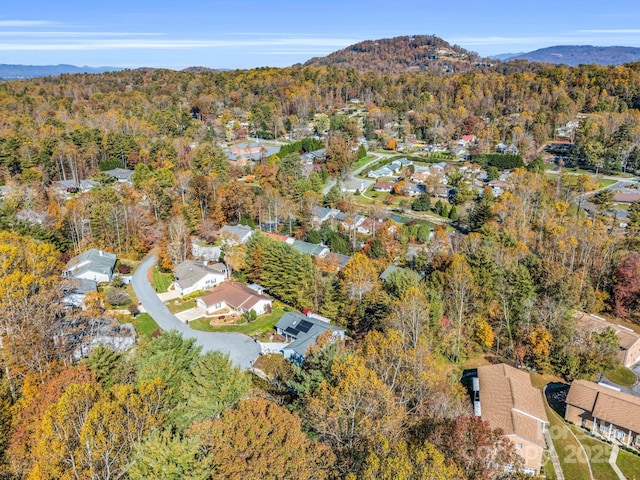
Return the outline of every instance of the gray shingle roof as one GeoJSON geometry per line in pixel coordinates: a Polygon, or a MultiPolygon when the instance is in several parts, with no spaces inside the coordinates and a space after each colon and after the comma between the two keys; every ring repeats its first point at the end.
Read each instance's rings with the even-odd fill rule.
{"type": "Polygon", "coordinates": [[[111,275],[115,266],[117,258],[115,254],[95,249],[90,249],[71,259],[67,265],[67,271],[70,272],[70,276],[76,277],[88,271],[103,274],[111,275]]]}
{"type": "Polygon", "coordinates": [[[329,330],[344,336],[344,329],[312,318],[297,312],[286,312],[275,325],[277,331],[290,338],[295,339],[282,350],[292,350],[301,357],[305,358],[308,348],[312,345],[316,343],[318,336],[329,330]]]}
{"type": "Polygon", "coordinates": [[[219,263],[209,266],[205,266],[204,263],[191,260],[187,260],[176,266],[173,271],[176,283],[183,289],[192,287],[200,280],[209,274],[225,274],[226,272],[225,264],[219,263]]]}

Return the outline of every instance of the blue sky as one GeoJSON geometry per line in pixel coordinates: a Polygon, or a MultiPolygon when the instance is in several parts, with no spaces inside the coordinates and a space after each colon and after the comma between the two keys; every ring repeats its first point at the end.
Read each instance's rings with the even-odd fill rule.
{"type": "Polygon", "coordinates": [[[525,51],[560,44],[619,45],[640,47],[640,8],[630,0],[595,1],[591,0],[541,0],[520,2],[499,0],[484,2],[462,0],[458,1],[406,0],[400,2],[373,0],[365,1],[335,0],[298,1],[220,0],[132,0],[82,1],[60,0],[18,0],[5,3],[0,13],[0,63],[41,65],[65,63],[85,66],[113,66],[133,68],[144,66],[180,69],[190,66],[204,66],[214,68],[249,68],[261,66],[286,66],[334,51],[361,40],[418,34],[435,34],[450,42],[484,55],[525,51]]]}

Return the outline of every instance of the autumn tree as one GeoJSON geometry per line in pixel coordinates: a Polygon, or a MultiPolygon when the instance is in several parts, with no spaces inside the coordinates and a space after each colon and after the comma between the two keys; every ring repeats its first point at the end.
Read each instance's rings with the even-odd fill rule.
{"type": "Polygon", "coordinates": [[[627,317],[632,312],[634,312],[640,298],[640,254],[636,253],[630,253],[620,264],[615,270],[616,283],[613,289],[615,313],[621,317],[627,317]]]}
{"type": "Polygon", "coordinates": [[[153,432],[134,448],[129,465],[126,468],[129,479],[140,480],[151,478],[161,478],[171,480],[205,480],[211,478],[211,470],[200,451],[200,444],[197,438],[182,438],[177,434],[173,434],[169,428],[153,432]]]}
{"type": "Polygon", "coordinates": [[[357,297],[358,301],[361,302],[364,294],[372,290],[377,285],[377,271],[374,265],[366,255],[358,252],[354,254],[349,261],[341,271],[341,283],[344,293],[349,297],[357,297]]]}
{"type": "Polygon", "coordinates": [[[212,472],[211,477],[216,479],[275,478],[296,478],[323,479],[331,477],[335,457],[327,447],[308,439],[301,429],[300,419],[286,409],[264,399],[252,398],[240,402],[235,409],[226,410],[219,419],[205,420],[192,426],[187,433],[191,437],[198,438],[207,455],[207,461],[212,472]]]}
{"type": "Polygon", "coordinates": [[[210,418],[217,418],[224,409],[232,406],[245,396],[249,388],[249,383],[246,374],[237,367],[232,364],[227,355],[217,351],[206,352],[192,364],[190,378],[183,383],[180,392],[182,399],[174,414],[178,424],[185,427],[194,422],[210,418]]]}
{"type": "Polygon", "coordinates": [[[363,359],[356,355],[335,363],[332,368],[333,383],[323,382],[313,397],[307,398],[307,408],[305,414],[319,438],[330,445],[338,460],[337,467],[342,475],[359,472],[368,453],[377,447],[376,440],[380,434],[394,443],[400,436],[404,413],[395,403],[393,394],[374,372],[367,367],[363,359]]]}

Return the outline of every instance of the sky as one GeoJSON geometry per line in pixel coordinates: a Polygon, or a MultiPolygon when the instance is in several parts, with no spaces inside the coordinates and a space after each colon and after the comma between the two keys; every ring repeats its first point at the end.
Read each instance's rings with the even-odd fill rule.
{"type": "Polygon", "coordinates": [[[249,68],[265,66],[284,67],[335,51],[360,41],[406,35],[434,34],[449,42],[485,56],[528,51],[554,45],[640,46],[640,7],[632,0],[524,0],[455,1],[409,0],[398,1],[302,0],[127,0],[6,0],[0,12],[0,63],[38,65],[70,64],[79,66],[156,67],[180,69],[195,65],[216,68],[249,68]]]}

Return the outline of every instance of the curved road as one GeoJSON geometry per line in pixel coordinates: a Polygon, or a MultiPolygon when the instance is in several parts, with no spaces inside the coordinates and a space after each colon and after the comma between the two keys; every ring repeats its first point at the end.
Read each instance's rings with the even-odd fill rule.
{"type": "Polygon", "coordinates": [[[202,346],[202,352],[216,350],[228,353],[233,363],[244,369],[251,368],[253,361],[258,357],[260,350],[260,345],[247,335],[232,333],[220,333],[204,332],[191,329],[171,313],[158,297],[148,279],[148,272],[156,263],[157,259],[156,255],[149,255],[138,267],[133,274],[132,283],[136,295],[144,308],[164,331],[176,330],[182,334],[184,338],[195,338],[197,345],[202,346]]]}

